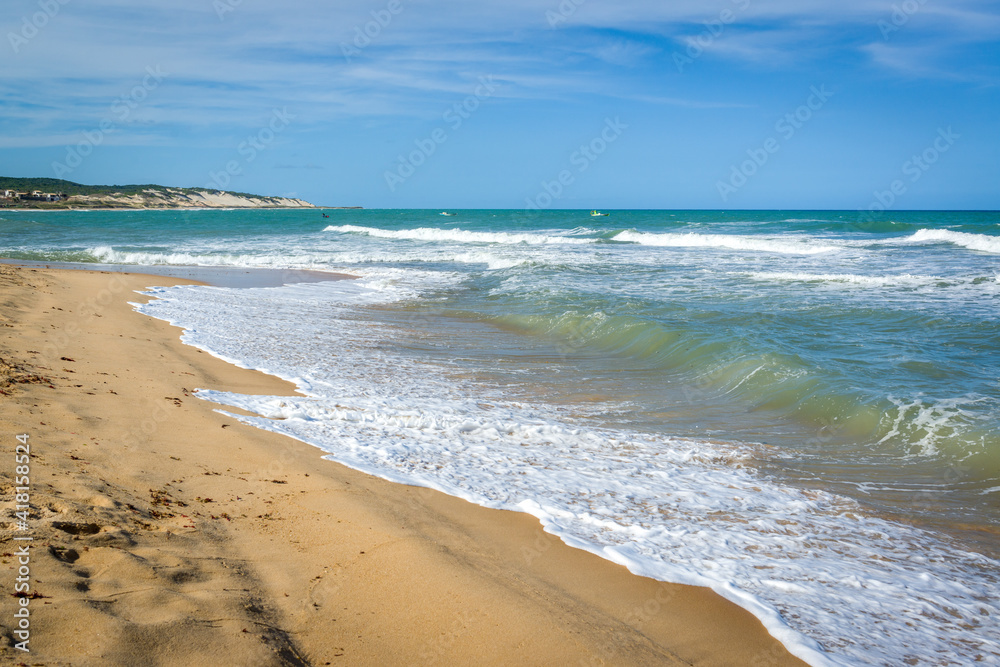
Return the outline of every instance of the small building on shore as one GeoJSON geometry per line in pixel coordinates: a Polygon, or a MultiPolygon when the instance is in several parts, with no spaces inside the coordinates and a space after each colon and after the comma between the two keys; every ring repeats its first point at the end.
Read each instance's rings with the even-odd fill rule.
{"type": "Polygon", "coordinates": [[[39,191],[25,192],[16,192],[8,190],[4,192],[7,199],[15,199],[25,201],[37,201],[56,202],[69,198],[64,193],[47,193],[39,191]]]}

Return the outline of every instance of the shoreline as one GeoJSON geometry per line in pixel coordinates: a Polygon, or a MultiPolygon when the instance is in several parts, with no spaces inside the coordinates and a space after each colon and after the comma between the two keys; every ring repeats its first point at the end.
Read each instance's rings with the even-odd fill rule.
{"type": "Polygon", "coordinates": [[[310,269],[287,269],[193,265],[145,265],[115,264],[30,260],[0,258],[0,264],[35,269],[75,271],[108,272],[150,276],[206,284],[219,287],[251,288],[256,287],[276,287],[291,283],[307,283],[358,279],[355,275],[310,269]]]}
{"type": "Polygon", "coordinates": [[[364,207],[358,206],[314,206],[238,206],[216,207],[201,206],[181,207],[79,207],[72,206],[68,207],[42,207],[16,208],[0,207],[0,210],[15,212],[56,211],[146,211],[154,210],[161,211],[203,210],[208,211],[241,210],[365,210],[364,207]]]}
{"type": "MultiPolygon", "coordinates": [[[[388,482],[321,458],[323,452],[298,441],[241,424],[190,394],[198,387],[252,394],[295,395],[295,386],[272,376],[239,368],[179,342],[179,328],[133,311],[134,291],[150,286],[194,282],[139,274],[33,269],[4,264],[0,271],[7,307],[1,315],[8,335],[0,345],[0,356],[49,382],[4,386],[2,426],[12,452],[15,434],[28,433],[31,444],[31,590],[45,597],[30,599],[32,659],[58,664],[183,664],[210,659],[217,664],[362,664],[799,664],[754,616],[707,589],[666,583],[633,575],[623,567],[561,543],[528,514],[488,509],[427,489],[388,482]]],[[[5,612],[3,657],[28,659],[10,645],[10,614],[5,612]]],[[[7,522],[2,533],[5,552],[15,552],[15,525],[7,522]]],[[[12,496],[13,463],[0,470],[7,496],[12,496]]],[[[3,557],[11,589],[16,559],[3,557]]]]}

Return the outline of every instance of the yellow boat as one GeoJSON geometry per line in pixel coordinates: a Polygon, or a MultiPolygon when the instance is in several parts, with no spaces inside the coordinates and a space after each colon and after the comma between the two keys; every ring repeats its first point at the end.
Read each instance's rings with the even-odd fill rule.
{"type": "Polygon", "coordinates": [[[592,218],[593,217],[608,216],[611,214],[607,213],[603,213],[596,210],[592,210],[590,214],[592,218]]]}

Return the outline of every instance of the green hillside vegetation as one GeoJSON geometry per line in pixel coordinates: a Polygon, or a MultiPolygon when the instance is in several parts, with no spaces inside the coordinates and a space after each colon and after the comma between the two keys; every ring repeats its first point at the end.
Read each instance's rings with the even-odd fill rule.
{"type": "MultiPolygon", "coordinates": [[[[0,190],[14,190],[20,192],[26,192],[39,191],[47,193],[62,193],[70,196],[77,195],[97,196],[104,195],[121,194],[126,196],[140,194],[144,191],[149,190],[164,192],[168,191],[178,192],[186,194],[198,192],[218,192],[204,188],[176,188],[153,184],[135,185],[104,185],[90,186],[59,179],[49,178],[22,178],[0,177],[0,190]]],[[[237,192],[226,191],[237,196],[267,200],[276,198],[237,192]]]]}
{"type": "MultiPolygon", "coordinates": [[[[270,197],[242,192],[224,191],[205,188],[177,188],[154,184],[138,185],[85,185],[56,178],[13,178],[0,176],[0,202],[5,189],[17,192],[39,192],[65,195],[69,197],[102,197],[101,208],[134,208],[134,205],[124,201],[116,201],[116,197],[129,197],[137,195],[150,197],[150,190],[168,198],[172,196],[223,192],[240,197],[259,200],[263,202],[279,202],[281,197],[270,197]]],[[[55,202],[31,200],[3,203],[0,207],[7,208],[12,206],[34,208],[72,208],[77,202],[65,199],[55,202]]]]}

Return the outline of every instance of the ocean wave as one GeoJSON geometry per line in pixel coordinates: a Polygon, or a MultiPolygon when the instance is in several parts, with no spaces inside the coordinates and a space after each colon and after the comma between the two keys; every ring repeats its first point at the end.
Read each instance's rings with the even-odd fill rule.
{"type": "MultiPolygon", "coordinates": [[[[185,327],[184,341],[245,365],[297,381],[305,397],[274,397],[199,391],[199,397],[262,416],[238,416],[242,421],[313,444],[346,465],[396,481],[431,487],[485,506],[524,511],[538,517],[547,531],[644,576],[709,587],[756,614],[794,653],[814,664],[897,664],[900,658],[935,665],[943,654],[965,663],[977,656],[988,661],[998,655],[996,600],[1000,592],[995,561],[957,549],[933,534],[866,514],[858,504],[824,491],[792,489],[757,474],[740,449],[691,439],[667,438],[564,422],[560,411],[506,400],[501,392],[449,374],[431,364],[407,364],[385,344],[389,331],[373,320],[317,315],[368,297],[356,280],[350,285],[326,283],[274,289],[224,290],[195,287],[165,288],[138,310],[185,327]]],[[[578,313],[589,331],[613,335],[614,318],[578,313]]],[[[643,335],[632,335],[631,340],[643,348],[643,335]]],[[[407,280],[405,271],[389,280],[407,280]]]]}
{"type": "Polygon", "coordinates": [[[859,286],[876,288],[878,287],[897,286],[916,287],[953,282],[941,277],[905,274],[882,276],[870,276],[854,274],[814,274],[798,272],[751,272],[737,275],[744,275],[754,280],[763,281],[824,283],[844,283],[859,286]]]}
{"type": "Polygon", "coordinates": [[[72,253],[54,253],[44,257],[25,257],[25,259],[39,259],[51,261],[67,261],[149,266],[170,265],[256,268],[328,270],[339,265],[347,265],[404,262],[452,262],[462,264],[484,264],[490,270],[501,270],[523,265],[530,262],[529,258],[509,257],[483,252],[438,253],[432,256],[391,253],[344,251],[319,252],[308,254],[248,254],[165,252],[158,252],[146,250],[117,250],[108,246],[100,246],[72,253]]]}
{"type": "Polygon", "coordinates": [[[511,268],[528,264],[530,260],[523,258],[510,258],[500,257],[487,253],[461,253],[450,257],[450,261],[472,264],[486,264],[489,270],[499,270],[511,268]]]}
{"type": "Polygon", "coordinates": [[[981,234],[976,234],[939,229],[921,229],[902,241],[913,243],[943,242],[950,243],[972,250],[994,254],[1000,254],[1000,237],[981,234]]]}
{"type": "MultiPolygon", "coordinates": [[[[971,429],[979,418],[976,413],[966,408],[988,401],[984,396],[965,396],[956,398],[931,400],[921,396],[910,400],[902,400],[891,396],[887,398],[895,408],[884,412],[884,434],[877,444],[895,442],[907,450],[910,456],[935,457],[945,453],[949,458],[957,454],[963,459],[979,453],[969,447],[969,442],[977,440],[966,434],[962,439],[964,447],[954,452],[955,436],[971,429]]],[[[985,441],[988,435],[984,433],[980,440],[985,441]]]]}
{"type": "Polygon", "coordinates": [[[381,238],[426,241],[446,241],[462,243],[523,244],[535,245],[552,244],[586,244],[595,243],[596,239],[573,236],[540,234],[534,233],[481,232],[456,229],[423,228],[391,230],[353,225],[327,226],[324,231],[333,232],[363,234],[374,237],[381,238]]]}
{"type": "Polygon", "coordinates": [[[651,233],[625,230],[612,237],[614,241],[627,242],[650,246],[675,247],[721,248],[735,250],[744,250],[785,254],[808,255],[839,251],[841,247],[804,240],[768,237],[756,237],[737,235],[686,233],[651,233]]]}
{"type": "Polygon", "coordinates": [[[874,276],[857,274],[815,274],[803,272],[731,272],[730,275],[743,276],[755,281],[766,282],[805,283],[832,287],[839,286],[846,288],[871,289],[900,288],[911,290],[930,291],[944,289],[973,289],[972,296],[987,292],[996,294],[1000,281],[1000,275],[974,276],[942,276],[906,274],[874,276]]]}
{"type": "MultiPolygon", "coordinates": [[[[929,401],[917,392],[904,404],[864,390],[827,369],[805,361],[796,354],[756,347],[743,337],[702,328],[648,320],[634,316],[573,309],[564,311],[511,313],[489,319],[503,329],[547,338],[561,354],[627,360],[624,365],[657,371],[661,379],[690,401],[694,395],[701,404],[722,401],[771,414],[809,427],[822,428],[832,420],[837,423],[837,446],[870,443],[876,451],[894,451],[899,457],[934,456],[944,461],[960,460],[994,448],[999,434],[983,416],[996,410],[979,400],[929,401]]],[[[971,464],[979,477],[1000,474],[988,460],[978,460],[971,464]]]]}
{"type": "Polygon", "coordinates": [[[485,265],[488,270],[494,271],[532,264],[533,260],[522,257],[508,257],[498,254],[486,252],[450,252],[445,249],[417,252],[386,252],[374,250],[368,252],[358,251],[332,251],[323,257],[326,266],[377,264],[392,264],[396,263],[415,264],[426,264],[453,263],[471,265],[485,265]]]}
{"type": "Polygon", "coordinates": [[[265,255],[211,253],[195,254],[177,251],[173,252],[160,252],[144,250],[117,250],[109,246],[98,246],[85,250],[97,263],[155,266],[162,265],[239,267],[252,268],[321,268],[323,265],[315,255],[286,256],[269,254],[265,255]]]}

